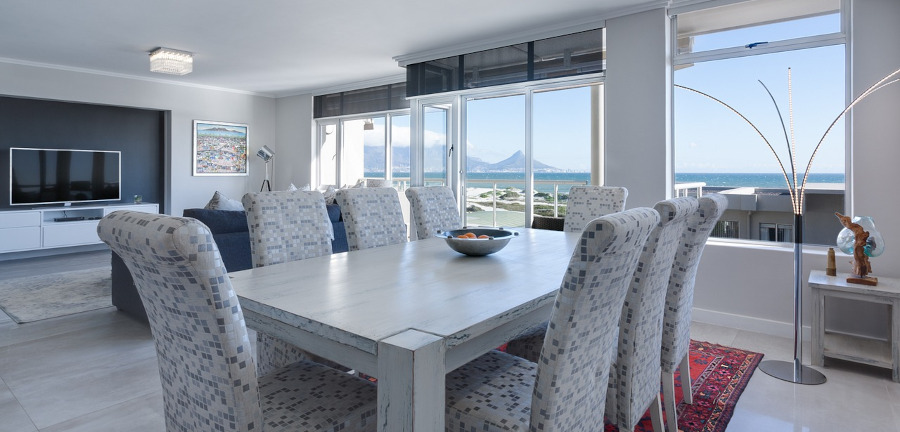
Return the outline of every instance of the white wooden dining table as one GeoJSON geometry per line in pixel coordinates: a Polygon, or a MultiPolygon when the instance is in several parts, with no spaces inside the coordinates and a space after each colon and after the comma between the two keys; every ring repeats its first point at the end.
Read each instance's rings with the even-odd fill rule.
{"type": "Polygon", "coordinates": [[[483,257],[468,257],[451,250],[443,239],[436,238],[297,261],[229,273],[249,327],[287,341],[305,350],[377,378],[378,431],[443,431],[445,407],[445,374],[519,335],[524,330],[548,320],[554,299],[580,234],[522,228],[502,251],[483,257]]]}

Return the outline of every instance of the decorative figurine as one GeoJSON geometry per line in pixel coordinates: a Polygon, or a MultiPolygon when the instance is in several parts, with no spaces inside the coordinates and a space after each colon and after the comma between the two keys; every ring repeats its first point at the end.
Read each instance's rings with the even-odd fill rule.
{"type": "Polygon", "coordinates": [[[834,248],[828,248],[827,254],[826,265],[825,271],[827,276],[836,276],[836,261],[834,248]]]}
{"type": "Polygon", "coordinates": [[[877,286],[878,279],[867,275],[873,271],[868,257],[880,255],[883,250],[883,245],[880,239],[880,233],[874,230],[874,225],[869,217],[867,225],[871,225],[870,231],[874,231],[875,236],[858,222],[862,222],[861,218],[852,219],[837,212],[835,214],[845,228],[838,235],[838,246],[846,253],[853,253],[853,275],[847,278],[847,282],[872,286],[877,286]],[[852,249],[849,247],[852,241],[852,249]]]}

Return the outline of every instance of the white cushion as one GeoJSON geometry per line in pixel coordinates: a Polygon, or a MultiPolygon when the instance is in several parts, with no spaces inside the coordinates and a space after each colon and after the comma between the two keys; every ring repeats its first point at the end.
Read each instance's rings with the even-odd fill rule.
{"type": "Polygon", "coordinates": [[[217,190],[214,195],[204,208],[206,209],[217,210],[244,211],[243,205],[240,201],[229,198],[217,190]]]}

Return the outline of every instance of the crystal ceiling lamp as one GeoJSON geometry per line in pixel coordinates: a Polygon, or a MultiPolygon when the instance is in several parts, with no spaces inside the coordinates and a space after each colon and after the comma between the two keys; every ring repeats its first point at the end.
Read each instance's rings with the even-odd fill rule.
{"type": "Polygon", "coordinates": [[[160,47],[150,53],[150,68],[151,72],[163,73],[177,75],[184,75],[192,72],[192,63],[193,65],[192,53],[168,48],[160,47]]]}

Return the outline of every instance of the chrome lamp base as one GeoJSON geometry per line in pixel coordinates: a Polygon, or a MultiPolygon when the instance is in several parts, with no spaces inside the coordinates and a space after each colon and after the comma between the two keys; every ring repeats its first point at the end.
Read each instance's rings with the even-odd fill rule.
{"type": "Polygon", "coordinates": [[[818,371],[809,367],[803,365],[796,361],[766,360],[759,363],[759,369],[772,377],[797,384],[814,385],[822,384],[826,382],[826,377],[818,371]]]}

